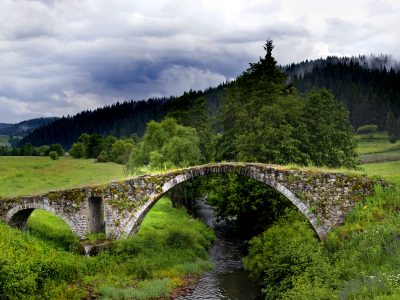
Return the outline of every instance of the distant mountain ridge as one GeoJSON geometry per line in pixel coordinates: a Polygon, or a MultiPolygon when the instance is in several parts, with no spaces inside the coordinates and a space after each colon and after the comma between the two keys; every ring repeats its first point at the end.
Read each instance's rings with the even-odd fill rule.
{"type": "Polygon", "coordinates": [[[332,91],[336,99],[343,104],[348,110],[350,114],[350,121],[354,128],[367,124],[373,124],[378,125],[381,130],[385,129],[386,118],[388,113],[392,110],[396,117],[400,116],[400,64],[390,56],[384,55],[379,56],[339,57],[331,57],[310,61],[306,61],[284,67],[284,70],[288,76],[288,80],[301,92],[305,93],[313,89],[327,88],[332,91]]]}
{"type": "Polygon", "coordinates": [[[0,130],[7,128],[13,125],[13,124],[4,123],[0,123],[0,130]]]}
{"type": "MultiPolygon", "coordinates": [[[[288,75],[288,83],[293,84],[299,92],[306,93],[314,89],[326,88],[331,90],[337,100],[345,105],[350,114],[350,121],[354,128],[367,124],[377,124],[381,130],[385,129],[386,116],[391,110],[396,117],[400,116],[400,64],[389,55],[372,56],[344,57],[331,57],[292,64],[281,68],[288,75]]],[[[96,133],[103,135],[128,136],[132,134],[143,135],[147,123],[151,120],[159,121],[173,110],[186,109],[200,97],[205,97],[207,105],[207,111],[209,115],[215,115],[219,113],[221,100],[225,89],[230,83],[225,83],[215,88],[210,88],[204,91],[193,91],[185,92],[181,97],[175,97],[134,101],[119,102],[91,111],[84,111],[74,116],[61,118],[35,129],[22,140],[21,144],[28,142],[36,146],[59,143],[68,149],[81,133],[96,133]]]]}
{"type": "Polygon", "coordinates": [[[31,132],[38,127],[46,125],[58,119],[58,118],[54,117],[50,117],[48,118],[39,118],[27,120],[14,124],[9,124],[1,123],[0,126],[0,134],[3,135],[24,136],[28,135],[31,132]]]}
{"type": "Polygon", "coordinates": [[[160,121],[163,118],[170,112],[174,110],[184,110],[190,106],[196,98],[203,97],[206,99],[208,115],[212,115],[218,112],[223,90],[226,84],[222,84],[215,88],[210,88],[204,91],[189,91],[178,97],[162,98],[137,101],[132,101],[119,102],[96,109],[92,111],[87,110],[70,117],[63,117],[51,123],[35,129],[20,142],[21,145],[25,143],[30,143],[35,146],[55,144],[60,143],[63,147],[68,148],[73,144],[82,133],[97,133],[101,135],[113,135],[117,137],[128,136],[132,134],[143,135],[147,124],[150,120],[160,121]]]}
{"type": "Polygon", "coordinates": [[[312,60],[306,60],[299,63],[293,63],[289,65],[281,67],[283,70],[289,77],[293,75],[299,76],[303,76],[307,72],[312,72],[313,68],[318,66],[319,67],[325,66],[330,63],[339,63],[348,65],[351,64],[357,64],[362,67],[366,69],[373,70],[385,70],[389,71],[392,69],[395,71],[400,71],[400,62],[395,59],[390,55],[372,55],[363,55],[347,57],[328,56],[327,58],[323,58],[312,60]]]}

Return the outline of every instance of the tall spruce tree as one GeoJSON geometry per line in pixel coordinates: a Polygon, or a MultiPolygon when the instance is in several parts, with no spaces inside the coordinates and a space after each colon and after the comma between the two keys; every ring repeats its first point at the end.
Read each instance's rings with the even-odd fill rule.
{"type": "Polygon", "coordinates": [[[226,89],[226,93],[223,99],[221,120],[222,124],[222,136],[219,146],[221,155],[220,159],[231,160],[263,162],[285,164],[290,163],[324,165],[331,167],[345,166],[354,167],[357,161],[354,138],[346,110],[340,105],[335,102],[333,96],[326,91],[313,92],[306,97],[299,95],[295,89],[286,83],[286,77],[278,67],[276,62],[272,55],[273,45],[270,40],[265,44],[266,56],[253,64],[226,89]]]}

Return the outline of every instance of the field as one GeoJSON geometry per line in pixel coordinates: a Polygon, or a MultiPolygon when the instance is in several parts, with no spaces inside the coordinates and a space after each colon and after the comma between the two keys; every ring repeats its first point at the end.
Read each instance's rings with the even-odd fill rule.
{"type": "Polygon", "coordinates": [[[8,142],[9,138],[7,135],[0,135],[0,146],[5,146],[10,144],[8,142]]]}
{"type": "Polygon", "coordinates": [[[0,197],[40,194],[50,190],[61,189],[110,182],[113,180],[120,180],[124,178],[123,166],[112,163],[96,163],[92,160],[66,158],[64,157],[54,161],[47,157],[0,157],[0,197]]]}
{"type": "Polygon", "coordinates": [[[371,163],[378,162],[393,161],[400,160],[400,140],[395,143],[389,143],[386,133],[376,133],[371,135],[357,135],[358,146],[357,150],[363,163],[371,163]]]}

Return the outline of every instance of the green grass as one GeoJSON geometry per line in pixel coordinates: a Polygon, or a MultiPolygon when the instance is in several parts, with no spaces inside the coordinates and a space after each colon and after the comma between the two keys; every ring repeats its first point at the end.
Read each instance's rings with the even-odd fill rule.
{"type": "Polygon", "coordinates": [[[386,152],[400,150],[400,140],[395,143],[390,143],[388,137],[386,133],[376,133],[372,135],[357,135],[356,138],[358,142],[358,149],[357,149],[359,154],[366,154],[386,152]]]}
{"type": "Polygon", "coordinates": [[[27,224],[30,234],[35,236],[46,242],[54,248],[57,248],[63,250],[77,250],[76,246],[78,241],[77,237],[73,235],[72,231],[69,227],[63,220],[56,216],[50,213],[40,209],[35,209],[32,213],[28,220],[27,224]]]}
{"type": "Polygon", "coordinates": [[[390,143],[386,133],[376,133],[372,135],[357,135],[358,146],[357,150],[363,163],[368,163],[379,162],[400,160],[400,140],[395,143],[390,143]]]}
{"type": "Polygon", "coordinates": [[[211,268],[206,251],[214,237],[213,232],[201,222],[190,217],[184,209],[173,208],[169,199],[163,198],[153,207],[144,220],[138,233],[134,236],[118,241],[112,249],[94,257],[85,257],[78,254],[75,250],[76,241],[65,223],[60,219],[47,212],[36,210],[28,221],[28,231],[24,232],[0,223],[0,299],[82,299],[91,296],[104,299],[146,299],[168,295],[172,290],[183,286],[185,276],[192,274],[199,274],[211,268]]]}
{"type": "Polygon", "coordinates": [[[364,164],[360,167],[365,171],[367,175],[380,177],[391,182],[392,182],[396,183],[400,185],[400,161],[394,161],[390,162],[374,163],[368,164],[364,164]]]}
{"type": "Polygon", "coordinates": [[[0,197],[5,197],[37,194],[56,189],[62,189],[109,182],[113,180],[119,180],[124,179],[123,166],[112,163],[95,163],[94,160],[75,159],[62,157],[58,160],[53,161],[48,157],[0,157],[0,197]]]}
{"type": "Polygon", "coordinates": [[[9,145],[8,140],[9,140],[9,136],[5,135],[0,135],[0,146],[7,146],[9,145]]]}

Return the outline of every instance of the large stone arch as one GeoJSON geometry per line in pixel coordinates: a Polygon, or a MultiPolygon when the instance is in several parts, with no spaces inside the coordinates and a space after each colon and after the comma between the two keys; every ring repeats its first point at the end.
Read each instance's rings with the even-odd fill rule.
{"type": "Polygon", "coordinates": [[[7,224],[17,227],[21,228],[25,227],[27,221],[31,213],[36,209],[41,209],[51,213],[59,217],[68,224],[71,230],[74,234],[79,236],[79,231],[71,219],[64,214],[60,213],[53,208],[49,205],[43,203],[31,202],[33,203],[28,203],[17,205],[10,209],[5,216],[5,220],[7,224]]]}
{"type": "Polygon", "coordinates": [[[176,176],[162,184],[160,188],[150,194],[148,199],[133,215],[130,219],[122,232],[122,236],[127,236],[137,231],[147,213],[156,202],[169,191],[178,185],[201,176],[205,176],[218,173],[221,174],[236,174],[254,179],[271,187],[283,195],[299,209],[302,214],[306,217],[317,234],[320,240],[326,239],[327,233],[323,226],[320,224],[317,217],[304,202],[297,197],[291,190],[281,183],[277,182],[276,178],[272,176],[266,176],[262,173],[254,172],[251,166],[238,169],[231,165],[222,165],[209,168],[201,168],[191,169],[184,173],[176,175],[176,176]]]}

